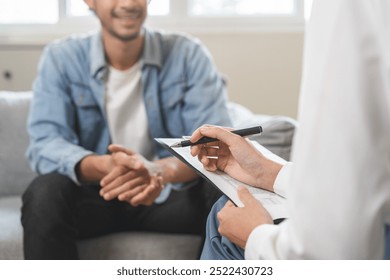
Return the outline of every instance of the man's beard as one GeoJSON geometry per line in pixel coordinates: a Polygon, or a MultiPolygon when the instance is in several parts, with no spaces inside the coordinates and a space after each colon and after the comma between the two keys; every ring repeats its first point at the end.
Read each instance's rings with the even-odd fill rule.
{"type": "Polygon", "coordinates": [[[132,41],[136,39],[140,36],[141,32],[141,31],[136,32],[131,34],[124,35],[118,34],[115,30],[111,29],[108,29],[108,32],[114,37],[120,40],[120,41],[127,42],[132,41]]]}
{"type": "MultiPolygon", "coordinates": [[[[123,9],[119,11],[112,10],[111,13],[111,17],[114,18],[120,18],[126,15],[127,16],[131,17],[135,15],[134,19],[141,17],[143,13],[142,9],[138,8],[133,8],[131,9],[123,9]]],[[[135,32],[130,34],[122,35],[118,33],[112,28],[107,28],[108,32],[114,37],[124,42],[132,41],[133,40],[137,39],[140,35],[141,31],[140,30],[136,31],[135,32]]]]}

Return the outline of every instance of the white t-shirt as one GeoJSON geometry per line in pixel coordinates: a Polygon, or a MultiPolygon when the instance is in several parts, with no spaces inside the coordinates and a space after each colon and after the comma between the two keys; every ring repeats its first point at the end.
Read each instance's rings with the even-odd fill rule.
{"type": "Polygon", "coordinates": [[[149,130],[148,121],[145,106],[143,99],[143,89],[141,77],[142,62],[139,62],[127,70],[121,71],[109,66],[109,72],[106,91],[105,101],[106,111],[111,138],[113,144],[120,144],[142,155],[146,158],[150,160],[154,157],[153,145],[149,130]]]}
{"type": "MultiPolygon", "coordinates": [[[[306,30],[305,55],[299,118],[300,125],[295,138],[292,157],[294,165],[284,167],[280,175],[286,177],[290,184],[284,189],[277,186],[276,191],[286,191],[291,217],[280,225],[261,225],[252,232],[246,245],[245,258],[250,259],[380,259],[384,257],[385,223],[390,223],[390,33],[390,4],[388,0],[327,0],[314,2],[312,16],[306,30]]],[[[275,183],[283,182],[281,177],[275,183]]]]}

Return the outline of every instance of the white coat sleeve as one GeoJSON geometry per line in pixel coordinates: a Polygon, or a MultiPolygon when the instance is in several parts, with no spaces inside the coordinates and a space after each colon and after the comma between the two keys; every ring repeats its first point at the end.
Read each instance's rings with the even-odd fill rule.
{"type": "Polygon", "coordinates": [[[289,189],[290,177],[291,169],[294,163],[290,162],[285,163],[279,172],[275,180],[273,187],[275,193],[286,198],[287,198],[287,190],[289,189]]]}
{"type": "Polygon", "coordinates": [[[298,120],[300,124],[294,142],[292,158],[293,164],[290,177],[291,183],[287,191],[288,204],[291,217],[280,225],[261,225],[252,232],[246,246],[245,257],[251,259],[383,259],[384,241],[384,223],[389,220],[390,182],[390,97],[389,93],[390,63],[389,25],[390,11],[389,0],[320,0],[314,2],[311,20],[306,31],[304,63],[299,112],[298,120]]]}

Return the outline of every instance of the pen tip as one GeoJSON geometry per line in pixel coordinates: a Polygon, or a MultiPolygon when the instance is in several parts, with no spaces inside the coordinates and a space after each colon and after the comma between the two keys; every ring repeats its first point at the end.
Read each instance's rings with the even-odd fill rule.
{"type": "Polygon", "coordinates": [[[181,147],[181,144],[179,143],[175,143],[169,146],[172,148],[176,148],[181,147]]]}

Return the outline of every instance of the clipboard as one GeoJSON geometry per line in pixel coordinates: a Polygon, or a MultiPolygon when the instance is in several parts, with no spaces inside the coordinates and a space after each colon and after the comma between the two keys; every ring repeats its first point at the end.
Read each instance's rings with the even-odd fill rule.
{"type": "MultiPolygon", "coordinates": [[[[166,149],[174,156],[196,171],[199,175],[225,195],[238,207],[243,207],[244,205],[240,200],[237,193],[237,189],[239,185],[244,185],[257,200],[261,202],[264,207],[275,221],[289,217],[287,209],[287,199],[275,193],[262,189],[247,185],[233,178],[224,172],[219,170],[214,172],[209,171],[203,168],[203,166],[196,157],[194,158],[190,153],[190,147],[186,147],[172,148],[171,145],[182,140],[181,138],[154,138],[158,143],[166,149]]],[[[286,161],[273,153],[255,141],[250,142],[265,156],[279,163],[285,163],[286,161]]]]}

